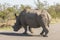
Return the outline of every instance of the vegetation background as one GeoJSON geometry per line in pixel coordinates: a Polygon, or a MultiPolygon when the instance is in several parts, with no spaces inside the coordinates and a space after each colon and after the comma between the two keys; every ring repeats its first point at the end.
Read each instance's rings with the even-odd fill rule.
{"type": "MultiPolygon", "coordinates": [[[[24,11],[24,8],[31,8],[29,9],[33,8],[28,5],[25,5],[21,4],[20,8],[19,5],[17,5],[9,6],[11,5],[6,3],[2,5],[0,2],[0,27],[2,28],[7,27],[5,28],[10,27],[13,25],[14,25],[15,21],[15,18],[14,14],[16,13],[18,16],[23,9],[24,11]]],[[[54,5],[49,5],[47,1],[45,1],[42,3],[41,1],[37,0],[38,1],[34,1],[34,2],[36,6],[35,10],[36,9],[41,9],[41,10],[45,9],[49,12],[52,17],[52,23],[54,23],[58,21],[59,21],[60,17],[60,4],[58,3],[55,4],[54,2],[54,5]]]]}

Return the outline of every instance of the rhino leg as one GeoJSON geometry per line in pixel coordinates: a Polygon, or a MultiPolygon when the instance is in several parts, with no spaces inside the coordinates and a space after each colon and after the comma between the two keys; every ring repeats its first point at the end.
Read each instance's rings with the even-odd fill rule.
{"type": "Polygon", "coordinates": [[[24,30],[25,30],[23,34],[27,34],[27,26],[24,26],[24,30]]]}
{"type": "Polygon", "coordinates": [[[31,27],[29,27],[29,31],[32,33],[34,32],[32,31],[31,27]]]}
{"type": "Polygon", "coordinates": [[[44,28],[43,31],[39,34],[42,35],[43,35],[44,31],[44,28]]]}
{"type": "Polygon", "coordinates": [[[42,26],[43,30],[40,34],[44,37],[47,37],[48,32],[48,28],[46,26],[42,26]],[[45,33],[45,34],[44,35],[44,33],[45,33]]]}
{"type": "Polygon", "coordinates": [[[48,31],[48,29],[43,30],[45,31],[45,35],[42,36],[47,37],[48,31]]]}

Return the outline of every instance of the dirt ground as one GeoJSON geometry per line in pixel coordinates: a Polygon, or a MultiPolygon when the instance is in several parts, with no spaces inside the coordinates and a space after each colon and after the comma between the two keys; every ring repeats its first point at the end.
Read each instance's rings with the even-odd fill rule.
{"type": "Polygon", "coordinates": [[[25,31],[24,30],[22,27],[18,32],[14,32],[12,29],[12,31],[4,30],[5,31],[0,30],[0,40],[60,40],[60,23],[55,23],[57,24],[51,24],[49,28],[49,32],[48,37],[43,37],[40,35],[39,35],[42,30],[42,28],[37,28],[33,29],[33,32],[35,33],[32,34],[28,32],[29,34],[26,35],[20,34],[25,31]]]}

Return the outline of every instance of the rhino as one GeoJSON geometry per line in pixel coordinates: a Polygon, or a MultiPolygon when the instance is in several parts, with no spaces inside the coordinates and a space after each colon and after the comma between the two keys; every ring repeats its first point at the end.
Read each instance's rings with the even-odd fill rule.
{"type": "Polygon", "coordinates": [[[27,27],[31,33],[33,33],[31,28],[38,28],[42,27],[43,29],[41,33],[40,34],[45,37],[46,37],[49,31],[48,28],[51,20],[51,16],[46,10],[42,10],[30,9],[25,9],[22,11],[21,12],[18,17],[15,13],[16,21],[16,22],[14,26],[13,27],[14,31],[18,31],[21,27],[23,27],[25,31],[24,32],[25,35],[27,32],[27,27]],[[44,33],[45,33],[45,34],[44,35],[44,33]]]}

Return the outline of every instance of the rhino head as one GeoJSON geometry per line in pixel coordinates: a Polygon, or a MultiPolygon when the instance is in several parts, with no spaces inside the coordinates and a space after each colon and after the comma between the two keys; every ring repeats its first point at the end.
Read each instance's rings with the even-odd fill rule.
{"type": "Polygon", "coordinates": [[[19,15],[18,17],[15,13],[16,21],[16,22],[12,27],[14,31],[18,31],[21,27],[21,23],[19,19],[19,15]]]}

